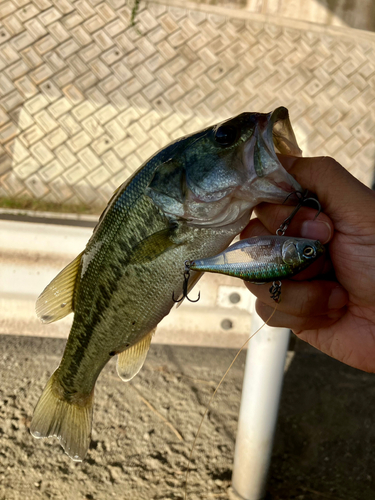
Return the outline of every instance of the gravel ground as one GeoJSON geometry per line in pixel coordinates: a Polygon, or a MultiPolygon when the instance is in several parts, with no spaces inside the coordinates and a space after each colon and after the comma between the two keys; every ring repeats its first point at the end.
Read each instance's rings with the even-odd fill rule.
{"type": "MultiPolygon", "coordinates": [[[[28,432],[32,411],[50,374],[58,364],[64,345],[63,340],[7,336],[0,336],[0,500],[64,499],[105,500],[114,497],[126,500],[182,499],[187,458],[201,417],[212,392],[236,352],[230,350],[153,345],[143,370],[131,383],[125,384],[117,377],[114,361],[108,364],[97,382],[92,444],[84,463],[74,463],[64,453],[55,439],[35,440],[28,432]]],[[[303,347],[297,342],[295,355],[286,376],[266,498],[271,500],[375,500],[375,432],[374,425],[375,377],[347,367],[315,351],[303,347]]],[[[188,484],[188,499],[228,499],[235,437],[245,356],[243,352],[223,385],[203,427],[195,449],[188,484]]]]}

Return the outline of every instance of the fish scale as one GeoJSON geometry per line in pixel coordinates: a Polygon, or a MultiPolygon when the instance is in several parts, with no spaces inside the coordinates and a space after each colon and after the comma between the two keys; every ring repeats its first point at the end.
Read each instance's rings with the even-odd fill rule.
{"type": "MultiPolygon", "coordinates": [[[[36,438],[57,436],[66,453],[74,460],[81,461],[87,452],[90,440],[94,387],[101,370],[113,355],[117,355],[117,372],[127,382],[140,370],[145,360],[156,326],[174,305],[173,296],[181,296],[183,289],[184,260],[209,257],[223,251],[248,223],[253,207],[263,201],[281,204],[290,192],[301,189],[299,185],[283,168],[277,157],[275,147],[277,142],[277,152],[300,155],[286,108],[277,108],[273,113],[245,113],[176,141],[154,155],[115,192],[103,213],[84,251],[49,284],[38,299],[36,307],[38,317],[47,324],[74,312],[74,320],[60,365],[52,375],[36,407],[30,429],[36,438]]],[[[201,273],[193,273],[190,284],[195,284],[201,273]]]]}

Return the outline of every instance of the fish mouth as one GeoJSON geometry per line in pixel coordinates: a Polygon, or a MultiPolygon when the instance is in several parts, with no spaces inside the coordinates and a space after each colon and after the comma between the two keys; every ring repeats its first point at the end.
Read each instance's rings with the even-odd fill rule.
{"type": "Polygon", "coordinates": [[[294,204],[293,197],[287,197],[291,193],[302,190],[301,186],[285,169],[279,160],[277,154],[301,156],[302,152],[297,143],[289,118],[289,111],[284,107],[280,107],[269,113],[252,113],[250,119],[253,126],[252,133],[239,152],[243,182],[234,181],[224,189],[211,191],[204,193],[188,192],[189,206],[189,214],[191,218],[192,224],[207,225],[214,227],[223,227],[241,219],[244,214],[249,213],[254,206],[262,202],[294,204]]]}
{"type": "Polygon", "coordinates": [[[275,157],[277,153],[293,156],[302,157],[302,151],[299,147],[293,130],[290,122],[288,109],[284,107],[279,107],[269,114],[269,118],[266,130],[264,136],[265,141],[268,146],[274,145],[270,149],[270,150],[274,149],[275,157]]]}
{"type": "Polygon", "coordinates": [[[263,187],[263,191],[268,192],[268,199],[262,200],[277,202],[282,201],[292,192],[302,190],[297,181],[285,170],[278,158],[277,154],[282,154],[299,157],[302,156],[302,152],[297,143],[295,135],[291,125],[287,108],[283,107],[278,107],[274,111],[267,114],[261,115],[252,138],[246,146],[244,150],[245,156],[245,161],[250,168],[256,175],[252,181],[258,186],[260,182],[263,187]]]}

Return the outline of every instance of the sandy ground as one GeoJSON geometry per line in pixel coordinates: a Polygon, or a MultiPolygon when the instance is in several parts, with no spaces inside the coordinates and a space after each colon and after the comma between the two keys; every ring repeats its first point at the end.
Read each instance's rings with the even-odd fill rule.
{"type": "MultiPolygon", "coordinates": [[[[114,361],[107,366],[97,383],[92,444],[84,463],[74,463],[63,452],[56,440],[36,440],[27,432],[33,408],[50,374],[58,364],[64,345],[63,340],[7,336],[0,336],[0,500],[69,499],[103,500],[113,498],[132,500],[158,499],[169,500],[183,498],[184,473],[193,438],[210,395],[234,355],[232,350],[152,345],[145,367],[131,383],[125,385],[116,375],[114,361]]],[[[267,488],[266,499],[330,500],[373,500],[375,496],[375,432],[374,425],[375,377],[350,368],[312,350],[304,348],[297,342],[295,355],[286,375],[274,451],[267,488]]],[[[245,355],[242,354],[223,385],[203,427],[195,451],[188,483],[188,499],[227,499],[231,476],[233,453],[245,355]]]]}

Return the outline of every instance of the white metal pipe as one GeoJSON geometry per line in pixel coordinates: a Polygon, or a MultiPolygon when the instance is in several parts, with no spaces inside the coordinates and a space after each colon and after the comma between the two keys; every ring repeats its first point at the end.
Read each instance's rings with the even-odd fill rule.
{"type": "MultiPolygon", "coordinates": [[[[263,496],[271,455],[284,373],[284,369],[290,333],[289,329],[281,328],[273,328],[266,325],[250,340],[247,354],[235,450],[232,483],[232,497],[237,499],[250,500],[260,500],[263,496]]],[[[252,334],[256,331],[263,323],[253,307],[252,324],[252,334]]]]}

